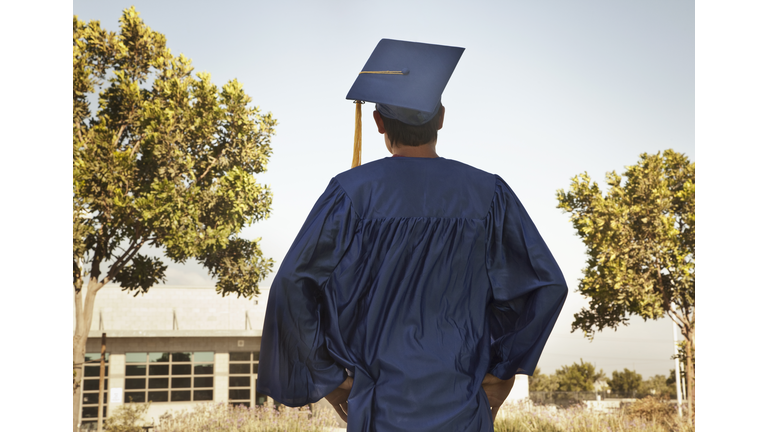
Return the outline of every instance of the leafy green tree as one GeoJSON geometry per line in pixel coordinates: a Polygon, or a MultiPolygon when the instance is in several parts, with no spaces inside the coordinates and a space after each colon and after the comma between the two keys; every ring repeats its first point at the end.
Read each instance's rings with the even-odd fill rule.
{"type": "Polygon", "coordinates": [[[643,381],[642,377],[643,376],[626,368],[622,372],[616,371],[612,371],[612,378],[608,379],[607,382],[608,386],[612,392],[626,394],[635,393],[641,390],[641,385],[643,381]]]}
{"type": "Polygon", "coordinates": [[[529,384],[529,391],[548,392],[557,391],[559,387],[556,375],[552,375],[542,374],[540,368],[536,367],[534,372],[530,379],[529,384]]]}
{"type": "Polygon", "coordinates": [[[602,370],[598,372],[593,364],[586,362],[580,359],[580,363],[574,363],[569,366],[567,365],[557,369],[555,373],[558,384],[558,391],[594,391],[596,382],[605,378],[605,375],[602,370]]]}
{"type": "MultiPolygon", "coordinates": [[[[587,247],[588,261],[578,288],[580,293],[590,299],[590,305],[575,315],[572,331],[581,330],[591,339],[597,331],[628,323],[630,314],[649,319],[657,319],[667,315],[680,327],[687,346],[693,349],[695,345],[695,164],[684,155],[667,149],[661,154],[641,154],[639,164],[627,167],[622,177],[614,171],[606,174],[607,191],[605,195],[586,173],[573,177],[569,191],[557,190],[558,207],[571,214],[570,220],[587,247]]],[[[692,355],[688,355],[686,369],[691,372],[687,377],[687,387],[690,391],[689,407],[692,414],[694,396],[692,355]]]]}
{"type": "MultiPolygon", "coordinates": [[[[670,395],[671,398],[677,398],[677,389],[675,369],[670,369],[670,373],[665,382],[668,387],[669,387],[671,392],[670,395]]],[[[683,394],[685,394],[685,382],[684,373],[681,376],[681,389],[683,394]]]]}
{"type": "Polygon", "coordinates": [[[669,398],[676,396],[676,391],[674,381],[673,381],[671,387],[667,382],[667,378],[663,375],[656,375],[646,380],[641,383],[639,392],[643,395],[651,395],[656,397],[669,398]]]}
{"type": "Polygon", "coordinates": [[[676,379],[675,369],[670,369],[670,373],[667,379],[666,378],[666,383],[667,385],[671,385],[674,388],[676,385],[675,381],[676,379]]]}
{"type": "Polygon", "coordinates": [[[689,348],[687,341],[684,340],[677,342],[677,353],[670,358],[674,359],[678,359],[683,366],[681,373],[685,378],[686,372],[686,366],[689,362],[695,366],[695,348],[689,348]]]}
{"type": "MultiPolygon", "coordinates": [[[[122,12],[119,34],[102,29],[98,20],[85,23],[73,18],[73,279],[76,325],[73,341],[73,370],[77,371],[83,363],[86,341],[91,324],[96,293],[108,282],[118,283],[126,292],[138,295],[166,278],[164,260],[141,253],[149,246],[161,249],[167,259],[180,264],[191,258],[202,264],[217,281],[215,290],[222,295],[233,293],[250,298],[259,294],[258,284],[272,270],[273,260],[264,258],[257,242],[237,237],[244,227],[270,215],[271,190],[257,183],[253,175],[264,171],[271,152],[270,141],[276,122],[270,114],[262,114],[235,79],[217,89],[206,72],[194,74],[189,58],[172,56],[164,36],[145,25],[133,7],[122,12]],[[93,112],[88,97],[98,92],[98,105],[93,112]]],[[[79,423],[81,390],[76,377],[73,387],[74,427],[79,423]]]]}
{"type": "MultiPolygon", "coordinates": [[[[689,365],[693,366],[691,370],[695,370],[695,349],[689,349],[687,346],[687,341],[684,340],[677,342],[677,353],[670,358],[674,359],[678,359],[681,365],[681,369],[680,372],[683,390],[683,395],[688,395],[687,389],[689,388],[687,385],[687,372],[689,365]],[[690,357],[690,364],[689,361],[689,355],[690,357]]],[[[672,372],[674,372],[673,368],[672,372]]]]}

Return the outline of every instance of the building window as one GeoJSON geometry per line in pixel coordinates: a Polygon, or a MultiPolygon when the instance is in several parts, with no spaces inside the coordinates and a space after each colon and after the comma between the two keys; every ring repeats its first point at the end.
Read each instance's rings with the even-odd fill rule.
{"type": "Polygon", "coordinates": [[[256,387],[258,370],[259,352],[231,352],[229,366],[229,402],[233,405],[243,405],[250,408],[252,401],[251,396],[252,392],[254,396],[253,402],[257,405],[263,405],[267,400],[267,396],[256,392],[256,387]]]}
{"type": "MultiPolygon", "coordinates": [[[[98,397],[100,369],[100,363],[101,353],[85,353],[85,360],[83,368],[81,386],[82,384],[82,409],[81,418],[84,420],[89,419],[98,419],[98,397]]],[[[103,418],[107,418],[107,404],[109,364],[109,353],[105,353],[105,374],[102,404],[103,402],[103,418]]],[[[89,423],[83,420],[82,424],[89,423]]]]}
{"type": "Polygon", "coordinates": [[[214,352],[176,352],[174,353],[126,353],[125,389],[124,398],[125,403],[208,401],[213,401],[213,374],[214,352]]]}

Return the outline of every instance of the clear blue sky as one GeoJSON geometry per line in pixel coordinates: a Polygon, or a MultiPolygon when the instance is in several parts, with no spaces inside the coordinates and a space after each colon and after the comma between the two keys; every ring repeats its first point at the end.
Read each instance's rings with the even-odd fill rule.
{"type": "MultiPolygon", "coordinates": [[[[673,149],[694,159],[694,1],[625,2],[585,0],[576,1],[457,2],[453,1],[325,2],[173,2],[133,1],[146,24],[165,35],[171,52],[191,58],[196,70],[209,72],[217,85],[236,77],[262,110],[272,112],[279,122],[268,172],[256,178],[271,186],[274,196],[272,217],[245,230],[246,238],[262,237],[262,250],[279,264],[313,203],[334,175],[350,167],[355,106],[343,98],[379,39],[390,38],[457,46],[467,48],[443,95],[447,118],[438,140],[438,154],[501,175],[520,197],[560,264],[571,289],[576,289],[585,260],[584,247],[568,221],[568,216],[556,208],[555,190],[569,187],[571,177],[585,171],[601,183],[606,172],[636,163],[641,153],[673,149]]],[[[647,376],[668,373],[673,366],[671,321],[645,322],[635,318],[629,327],[598,334],[593,342],[569,331],[572,317],[587,301],[572,292],[539,364],[545,374],[581,358],[608,372],[627,367],[647,376]]],[[[74,0],[74,12],[82,21],[99,20],[105,28],[117,31],[120,14],[130,3],[74,0]]],[[[363,162],[389,156],[371,120],[373,105],[363,105],[363,162]]],[[[170,267],[168,285],[213,285],[203,269],[170,267]]]]}

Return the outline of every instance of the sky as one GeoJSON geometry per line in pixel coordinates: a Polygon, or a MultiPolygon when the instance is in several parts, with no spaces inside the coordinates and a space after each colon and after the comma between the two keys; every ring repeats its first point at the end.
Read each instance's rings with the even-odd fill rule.
{"type": "MultiPolygon", "coordinates": [[[[694,145],[699,154],[697,244],[697,425],[708,430],[750,430],[761,421],[765,355],[761,341],[768,293],[762,273],[768,232],[762,195],[768,151],[768,112],[767,3],[760,0],[696,1],[694,49],[692,1],[634,2],[549,1],[545,11],[538,1],[447,3],[396,10],[398,3],[380,3],[376,9],[362,2],[310,4],[257,4],[247,11],[237,3],[135,3],[148,25],[167,35],[172,52],[188,54],[199,71],[210,71],[218,84],[236,76],[263,109],[273,112],[280,122],[269,172],[258,178],[271,185],[276,196],[272,220],[251,227],[250,237],[264,237],[264,251],[279,261],[314,200],[333,175],[348,168],[351,157],[353,107],[342,99],[378,40],[387,37],[467,47],[443,98],[448,110],[438,149],[442,156],[458,159],[503,176],[521,198],[562,266],[571,289],[576,287],[585,252],[564,215],[555,209],[554,190],[568,187],[570,177],[586,170],[594,178],[636,162],[640,153],[672,148],[694,158],[694,145]],[[691,57],[695,56],[695,101],[692,93],[691,57]]],[[[3,369],[46,371],[31,381],[28,374],[9,374],[6,385],[14,392],[13,410],[22,414],[5,418],[6,425],[28,427],[31,417],[38,428],[55,430],[71,420],[69,353],[71,349],[71,318],[71,149],[71,13],[115,29],[126,2],[8,2],[3,12],[11,18],[0,29],[3,58],[2,162],[3,289],[3,347],[9,354],[0,358],[3,369]],[[41,388],[54,404],[29,404],[21,401],[39,400],[41,388]]],[[[636,361],[648,355],[661,362],[671,331],[671,323],[635,322],[618,332],[599,334],[591,344],[569,331],[570,317],[585,301],[572,293],[540,364],[546,372],[582,357],[607,371],[631,366],[636,361]],[[608,365],[615,355],[620,364],[608,365]]],[[[364,160],[387,156],[369,121],[366,125],[364,160]]],[[[171,268],[169,282],[176,284],[206,284],[198,270],[171,268]]],[[[670,368],[662,362],[658,374],[670,368]]]]}
{"type": "MultiPolygon", "coordinates": [[[[379,39],[386,38],[464,47],[465,51],[442,96],[447,116],[436,147],[440,156],[461,161],[504,178],[520,198],[559,263],[571,291],[539,363],[542,373],[554,373],[557,368],[583,359],[607,373],[629,367],[647,378],[658,373],[667,376],[674,366],[673,325],[669,319],[646,321],[632,318],[630,326],[598,333],[592,342],[570,328],[574,316],[588,301],[575,291],[586,259],[585,248],[565,214],[556,207],[556,190],[569,188],[572,177],[585,171],[604,188],[604,174],[638,162],[640,154],[673,149],[695,161],[694,130],[694,1],[659,1],[625,2],[587,0],[583,1],[453,2],[219,2],[214,8],[210,2],[169,2],[137,1],[133,3],[147,25],[166,36],[171,53],[189,57],[197,72],[209,72],[217,86],[236,78],[263,112],[271,112],[278,121],[267,173],[257,175],[257,182],[270,185],[274,201],[270,218],[246,228],[244,238],[260,238],[264,255],[275,260],[277,268],[314,202],[334,175],[350,168],[354,127],[354,105],[344,97],[379,39]]],[[[108,30],[118,31],[118,20],[127,2],[78,0],[73,3],[74,14],[84,21],[97,20],[108,30]]],[[[373,104],[363,105],[363,163],[389,156],[372,120],[373,104]]],[[[216,284],[198,264],[170,265],[166,285],[212,286],[216,284]]],[[[272,277],[261,285],[264,300],[272,277]]]]}

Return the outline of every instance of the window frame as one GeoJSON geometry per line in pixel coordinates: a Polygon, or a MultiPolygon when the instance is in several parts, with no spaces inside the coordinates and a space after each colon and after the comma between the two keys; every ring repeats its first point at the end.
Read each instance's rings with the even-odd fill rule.
{"type": "MultiPolygon", "coordinates": [[[[256,351],[244,352],[230,352],[227,382],[228,386],[227,402],[231,405],[242,405],[249,407],[256,405],[263,405],[267,404],[267,395],[256,393],[256,387],[258,376],[258,368],[260,352],[256,351]],[[247,365],[248,365],[248,373],[238,372],[233,372],[233,366],[247,365]],[[247,385],[233,385],[233,378],[247,378],[247,385]],[[233,398],[233,392],[240,392],[248,390],[248,398],[233,398]],[[248,360],[233,360],[233,354],[235,358],[244,354],[249,354],[248,360]],[[264,401],[259,402],[262,396],[264,401]]],[[[246,383],[246,380],[241,381],[246,383]]]]}
{"type": "Polygon", "coordinates": [[[180,351],[174,352],[136,352],[126,353],[125,387],[123,399],[123,403],[127,403],[131,400],[136,403],[152,402],[156,403],[195,402],[209,402],[214,400],[214,388],[215,352],[211,351],[184,352],[180,351]],[[131,366],[143,367],[144,374],[128,374],[131,366]],[[202,381],[195,378],[210,378],[210,385],[195,386],[196,382],[202,381]],[[132,356],[136,356],[144,355],[144,361],[128,360],[132,356]],[[209,368],[209,372],[202,372],[197,368],[209,368]],[[135,385],[139,380],[143,380],[142,386],[135,385]],[[204,355],[205,359],[199,359],[204,355]],[[133,398],[142,395],[138,398],[133,398]]]}
{"type": "MultiPolygon", "coordinates": [[[[101,352],[98,353],[86,353],[84,359],[81,369],[81,377],[80,382],[81,390],[81,422],[86,424],[98,420],[98,387],[101,352]],[[96,382],[96,390],[91,389],[86,390],[86,382],[96,382]],[[95,408],[95,415],[86,417],[86,409],[90,410],[95,408]],[[96,397],[93,402],[86,401],[86,398],[92,395],[96,397]],[[95,371],[95,376],[86,374],[86,371],[95,371]]],[[[103,418],[107,419],[107,412],[109,388],[109,366],[110,352],[105,352],[105,368],[103,398],[103,418]]]]}

